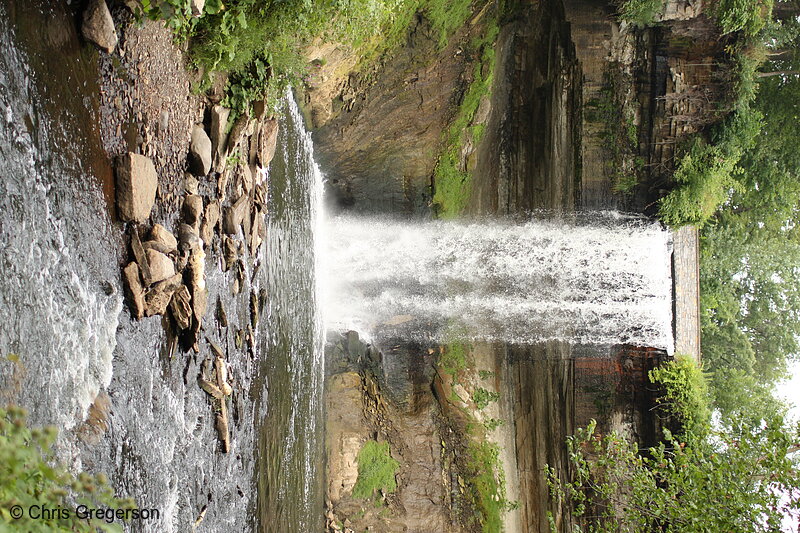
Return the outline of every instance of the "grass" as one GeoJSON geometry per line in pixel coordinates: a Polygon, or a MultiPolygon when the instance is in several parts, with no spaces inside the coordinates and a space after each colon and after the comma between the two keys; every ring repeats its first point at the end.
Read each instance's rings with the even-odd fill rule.
{"type": "Polygon", "coordinates": [[[380,443],[374,440],[368,440],[364,445],[357,456],[358,470],[358,477],[352,491],[352,497],[360,499],[372,499],[379,490],[386,494],[391,494],[397,489],[396,478],[396,473],[400,465],[398,461],[391,457],[388,442],[380,443]]]}

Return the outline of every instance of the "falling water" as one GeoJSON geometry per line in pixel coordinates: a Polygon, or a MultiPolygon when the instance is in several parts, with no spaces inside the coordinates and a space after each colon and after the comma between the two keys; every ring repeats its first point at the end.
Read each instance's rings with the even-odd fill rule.
{"type": "Polygon", "coordinates": [[[535,343],[556,339],[586,345],[628,343],[672,350],[670,234],[658,225],[641,219],[606,213],[571,221],[533,220],[522,223],[494,221],[463,223],[441,221],[413,222],[343,216],[330,221],[328,291],[325,315],[329,326],[427,341],[441,341],[455,334],[474,340],[535,343]]]}
{"type": "Polygon", "coordinates": [[[268,340],[264,350],[267,354],[266,414],[262,437],[259,487],[261,530],[271,532],[300,531],[320,531],[322,502],[321,437],[323,358],[323,328],[317,303],[319,294],[315,272],[319,254],[315,252],[321,237],[317,234],[321,204],[322,176],[314,160],[312,143],[294,99],[289,95],[285,99],[278,143],[281,149],[271,164],[269,174],[270,193],[266,256],[269,297],[269,309],[266,325],[268,340]]]}

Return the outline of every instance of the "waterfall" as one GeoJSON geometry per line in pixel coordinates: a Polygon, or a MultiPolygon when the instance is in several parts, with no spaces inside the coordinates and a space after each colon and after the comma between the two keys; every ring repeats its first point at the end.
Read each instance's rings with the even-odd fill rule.
{"type": "Polygon", "coordinates": [[[670,234],[654,222],[607,212],[570,221],[532,220],[522,223],[507,221],[455,222],[441,221],[415,222],[341,216],[330,221],[328,245],[328,290],[325,314],[331,328],[354,329],[367,334],[429,342],[445,342],[455,336],[466,339],[530,344],[557,339],[577,344],[602,345],[625,343],[672,350],[670,234]]]}

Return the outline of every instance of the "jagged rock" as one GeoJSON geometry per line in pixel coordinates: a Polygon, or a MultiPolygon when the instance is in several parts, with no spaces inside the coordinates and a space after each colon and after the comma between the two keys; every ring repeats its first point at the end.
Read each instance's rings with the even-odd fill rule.
{"type": "Polygon", "coordinates": [[[223,238],[223,249],[224,267],[224,271],[228,270],[235,264],[238,259],[238,254],[236,241],[232,238],[226,235],[223,238]]]}
{"type": "Polygon", "coordinates": [[[218,347],[212,343],[213,347],[217,348],[215,355],[214,363],[217,381],[217,385],[222,392],[226,395],[232,394],[232,388],[228,380],[227,367],[221,352],[218,347]]]}
{"type": "Polygon", "coordinates": [[[83,20],[81,28],[84,37],[89,41],[93,43],[106,52],[111,53],[115,48],[118,42],[118,38],[110,12],[106,4],[105,0],[90,0],[86,9],[83,14],[83,20]]]}
{"type": "Polygon", "coordinates": [[[217,305],[216,317],[218,322],[221,327],[227,327],[228,325],[227,315],[224,308],[221,298],[218,298],[217,305]]]}
{"type": "Polygon", "coordinates": [[[161,244],[168,249],[172,251],[177,251],[177,240],[173,234],[163,226],[160,224],[155,224],[151,230],[150,235],[150,240],[161,244]]]}
{"type": "Polygon", "coordinates": [[[191,296],[188,289],[185,285],[181,285],[175,292],[170,303],[169,308],[180,330],[185,330],[190,328],[192,321],[192,317],[191,296]]]}
{"type": "Polygon", "coordinates": [[[200,237],[206,246],[210,244],[214,234],[215,229],[219,222],[220,216],[220,209],[219,204],[216,200],[207,205],[206,208],[203,221],[200,228],[200,237]]]}
{"type": "Polygon", "coordinates": [[[179,225],[178,235],[179,249],[184,253],[189,251],[193,248],[201,245],[200,237],[197,230],[188,224],[183,223],[179,225]]]}
{"type": "Polygon", "coordinates": [[[274,156],[276,150],[278,127],[278,123],[276,119],[268,119],[263,122],[259,136],[258,151],[258,159],[259,163],[262,168],[267,168],[274,156]]]}
{"type": "Polygon", "coordinates": [[[158,252],[163,254],[168,255],[175,253],[176,249],[167,246],[159,242],[151,240],[152,241],[145,241],[142,245],[145,251],[150,250],[154,250],[158,252]]]}
{"type": "Polygon", "coordinates": [[[239,226],[241,226],[248,211],[249,206],[248,197],[243,195],[235,202],[233,206],[226,207],[223,214],[222,225],[222,230],[225,234],[232,235],[237,234],[239,226]]]}
{"type": "Polygon", "coordinates": [[[227,194],[227,188],[230,175],[230,169],[220,172],[218,177],[217,184],[217,193],[220,202],[224,202],[227,194]]]}
{"type": "Polygon", "coordinates": [[[204,176],[208,174],[211,169],[211,158],[212,152],[211,145],[211,141],[201,124],[197,124],[192,128],[189,158],[190,171],[197,176],[204,176]]]}
{"type": "Polygon", "coordinates": [[[177,274],[169,278],[154,284],[145,296],[145,316],[151,316],[165,313],[174,293],[182,284],[182,274],[177,274]]]}
{"type": "Polygon", "coordinates": [[[123,270],[123,274],[126,290],[134,317],[139,320],[143,317],[144,307],[143,289],[140,278],[140,271],[136,262],[130,262],[123,270]]]}
{"type": "Polygon", "coordinates": [[[230,440],[226,401],[221,401],[220,403],[222,407],[220,411],[216,416],[216,424],[215,424],[222,446],[223,453],[228,453],[230,450],[230,440]]]}
{"type": "Polygon", "coordinates": [[[146,249],[146,253],[151,275],[150,283],[156,283],[171,277],[175,275],[175,266],[172,260],[166,255],[151,248],[146,249]]]}
{"type": "Polygon", "coordinates": [[[233,294],[239,294],[243,288],[245,277],[245,271],[243,262],[239,259],[235,264],[235,276],[233,286],[233,294]]]}
{"type": "Polygon", "coordinates": [[[198,17],[202,16],[204,10],[205,0],[191,0],[191,9],[193,17],[198,17]]]}
{"type": "Polygon", "coordinates": [[[182,213],[185,223],[188,224],[194,228],[199,228],[200,223],[203,215],[203,198],[198,195],[189,195],[184,198],[182,213]]]}
{"type": "Polygon", "coordinates": [[[152,282],[152,278],[147,255],[139,236],[138,229],[135,227],[131,227],[130,235],[131,239],[130,243],[132,252],[140,270],[144,286],[149,286],[152,282]]]}
{"type": "Polygon", "coordinates": [[[201,323],[207,306],[207,296],[205,280],[205,259],[206,255],[201,246],[193,246],[191,250],[187,267],[189,274],[190,284],[192,295],[192,304],[193,310],[198,327],[201,323]]]}
{"type": "Polygon", "coordinates": [[[187,194],[198,194],[199,188],[199,182],[196,177],[191,174],[187,172],[184,178],[184,189],[187,194]]]}
{"type": "Polygon", "coordinates": [[[251,324],[254,329],[256,327],[259,319],[259,314],[258,297],[254,291],[251,291],[250,296],[250,314],[251,324]]]}
{"type": "Polygon", "coordinates": [[[226,153],[232,153],[240,143],[246,131],[250,126],[250,120],[249,113],[245,112],[236,119],[228,137],[226,149],[226,153]]]}
{"type": "Polygon", "coordinates": [[[217,105],[212,108],[211,113],[211,136],[212,148],[214,159],[214,170],[221,173],[225,168],[227,152],[226,146],[228,138],[227,130],[228,120],[231,109],[217,105]]]}
{"type": "Polygon", "coordinates": [[[262,231],[261,226],[264,224],[263,217],[259,208],[255,208],[255,213],[253,218],[253,222],[250,234],[250,249],[251,255],[255,256],[255,254],[262,241],[261,235],[262,231]]]}
{"type": "Polygon", "coordinates": [[[158,181],[155,168],[151,160],[144,156],[132,153],[128,153],[118,158],[116,166],[116,200],[118,214],[121,220],[128,221],[143,222],[149,217],[155,198],[158,181]]]}
{"type": "Polygon", "coordinates": [[[242,169],[241,178],[241,183],[242,189],[245,194],[249,194],[253,187],[254,181],[253,172],[253,168],[249,165],[243,165],[242,169]]]}

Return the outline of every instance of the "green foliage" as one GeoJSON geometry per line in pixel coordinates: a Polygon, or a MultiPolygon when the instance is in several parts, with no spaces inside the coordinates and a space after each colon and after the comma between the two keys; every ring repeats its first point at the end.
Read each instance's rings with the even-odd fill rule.
{"type": "Polygon", "coordinates": [[[452,342],[447,344],[444,351],[439,358],[439,364],[445,373],[451,376],[454,381],[459,373],[467,369],[468,365],[468,361],[467,354],[469,349],[469,345],[459,342],[452,342]]]}
{"type": "Polygon", "coordinates": [[[748,36],[756,36],[771,19],[774,0],[719,0],[714,10],[714,14],[724,34],[741,31],[748,36]]]}
{"type": "Polygon", "coordinates": [[[505,421],[501,419],[490,418],[483,422],[486,431],[490,432],[505,424],[505,421]]]}
{"type": "Polygon", "coordinates": [[[75,510],[76,505],[85,505],[89,508],[134,509],[136,505],[130,500],[120,500],[115,498],[103,475],[92,476],[85,473],[75,476],[56,462],[52,450],[57,434],[56,428],[31,429],[27,426],[25,411],[14,406],[7,409],[0,409],[0,530],[6,531],[11,526],[14,530],[34,532],[68,532],[123,531],[120,525],[97,519],[88,520],[77,518],[75,510]],[[61,508],[69,510],[68,516],[62,517],[58,512],[32,520],[27,510],[36,504],[51,509],[61,508]],[[10,513],[14,505],[21,506],[24,511],[21,518],[14,519],[10,513]]]}
{"type": "Polygon", "coordinates": [[[677,187],[659,201],[659,218],[670,226],[676,227],[688,224],[702,226],[716,213],[717,209],[729,199],[733,193],[742,190],[741,175],[743,171],[738,164],[745,150],[750,148],[759,131],[761,124],[761,114],[748,107],[734,113],[713,131],[710,143],[700,137],[695,138],[690,147],[681,159],[673,177],[677,187]]]}
{"type": "Polygon", "coordinates": [[[475,404],[477,409],[481,410],[487,407],[489,403],[497,401],[500,397],[499,393],[495,392],[489,391],[481,387],[477,387],[472,394],[472,399],[475,404]]]}
{"type": "Polygon", "coordinates": [[[483,136],[486,127],[481,124],[471,124],[482,99],[490,94],[493,78],[495,59],[494,43],[499,33],[499,26],[495,17],[487,27],[483,35],[471,43],[470,49],[481,56],[481,61],[477,62],[474,69],[472,82],[467,88],[461,101],[453,121],[445,132],[443,147],[434,171],[434,194],[433,201],[439,218],[453,218],[459,216],[466,209],[472,190],[470,173],[462,166],[461,158],[462,148],[470,136],[473,144],[477,144],[483,136]]]}
{"type": "Polygon", "coordinates": [[[800,512],[800,471],[793,453],[800,438],[800,428],[786,425],[781,417],[776,417],[754,424],[733,419],[706,438],[696,438],[681,442],[666,435],[668,440],[640,455],[636,446],[617,434],[596,435],[594,422],[568,439],[568,456],[574,475],[571,482],[560,482],[554,469],[548,469],[552,494],[573,508],[580,524],[579,531],[598,533],[624,531],[645,533],[650,531],[683,532],[687,531],[708,532],[736,531],[740,533],[778,531],[785,512],[800,512]]]}
{"type": "Polygon", "coordinates": [[[685,433],[700,436],[706,434],[710,426],[711,413],[709,408],[710,400],[707,380],[701,369],[691,356],[677,355],[674,360],[665,363],[649,371],[649,377],[652,383],[658,384],[664,387],[664,394],[660,400],[661,407],[677,418],[685,433]]]}
{"type": "Polygon", "coordinates": [[[391,457],[388,442],[380,443],[374,440],[368,440],[364,445],[357,456],[358,470],[358,477],[352,491],[352,497],[362,499],[372,498],[379,489],[386,494],[393,493],[397,488],[395,476],[400,465],[398,461],[391,457]]]}
{"type": "Polygon", "coordinates": [[[499,459],[499,449],[497,445],[492,443],[471,441],[468,446],[467,451],[468,456],[467,467],[469,496],[480,515],[481,530],[485,533],[498,533],[503,530],[503,514],[514,507],[513,503],[508,501],[505,490],[505,478],[503,469],[499,459]]]}
{"type": "Polygon", "coordinates": [[[660,14],[664,6],[664,0],[625,0],[619,7],[619,15],[620,19],[634,24],[640,27],[646,27],[654,24],[658,15],[660,14]]]}
{"type": "Polygon", "coordinates": [[[480,370],[478,373],[480,379],[485,380],[495,377],[496,374],[494,372],[486,370],[480,370]]]}

